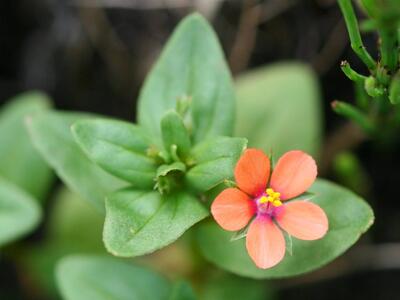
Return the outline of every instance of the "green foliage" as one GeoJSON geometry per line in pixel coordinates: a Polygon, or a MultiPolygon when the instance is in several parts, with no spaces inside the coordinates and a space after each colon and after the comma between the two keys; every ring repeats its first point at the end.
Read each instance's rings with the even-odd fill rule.
{"type": "Polygon", "coordinates": [[[389,88],[389,100],[390,100],[392,104],[399,104],[400,102],[400,69],[394,76],[389,88]]]}
{"type": "Polygon", "coordinates": [[[319,88],[315,74],[307,66],[297,63],[280,63],[252,71],[238,77],[236,81],[237,103],[237,119],[235,131],[235,136],[242,136],[248,138],[249,146],[262,149],[267,153],[271,152],[277,157],[289,150],[297,149],[305,151],[313,155],[317,154],[320,146],[322,125],[319,88]]]}
{"type": "Polygon", "coordinates": [[[67,257],[61,260],[57,268],[56,276],[58,285],[65,300],[86,300],[90,299],[103,300],[117,299],[120,300],[167,300],[171,289],[168,282],[163,278],[157,274],[146,269],[120,260],[115,258],[102,256],[80,256],[76,255],[67,257]]]}
{"type": "Polygon", "coordinates": [[[0,247],[15,240],[31,232],[38,224],[41,219],[41,210],[37,203],[37,201],[24,191],[19,188],[15,185],[0,177],[0,247]]]}
{"type": "Polygon", "coordinates": [[[189,186],[200,192],[208,191],[224,181],[233,178],[233,169],[236,163],[247,144],[247,140],[242,138],[217,137],[217,138],[208,139],[192,148],[191,158],[195,166],[188,171],[186,175],[186,180],[189,186]]]}
{"type": "Polygon", "coordinates": [[[44,201],[53,177],[51,170],[36,151],[30,141],[24,125],[24,120],[36,114],[47,110],[50,106],[50,101],[46,95],[38,92],[27,92],[10,99],[9,103],[3,107],[0,113],[0,175],[12,182],[30,194],[39,201],[44,201]]]}
{"type": "MultiPolygon", "coordinates": [[[[105,119],[73,121],[64,122],[63,130],[73,122],[72,131],[77,143],[90,160],[109,173],[126,181],[130,187],[113,193],[116,189],[107,184],[107,190],[99,190],[92,201],[98,203],[102,196],[108,195],[106,203],[106,220],[104,230],[104,241],[108,250],[116,256],[136,256],[154,251],[174,241],[190,227],[208,215],[207,209],[191,194],[206,191],[232,177],[233,166],[247,143],[244,139],[223,137],[217,138],[218,134],[230,134],[233,126],[234,99],[230,76],[222,52],[214,34],[204,19],[197,15],[192,15],[184,20],[177,29],[143,87],[139,102],[139,126],[120,121],[105,119]]],[[[60,157],[53,160],[64,180],[87,197],[97,185],[104,184],[102,180],[97,180],[84,169],[94,172],[93,165],[86,160],[79,173],[69,169],[71,164],[60,163],[60,157]],[[91,178],[89,184],[80,178],[78,183],[72,178],[83,174],[87,178],[91,178]]],[[[74,158],[71,151],[69,159],[81,160],[81,152],[74,158]]],[[[40,143],[44,144],[53,137],[47,136],[40,143]]],[[[53,152],[47,146],[47,154],[53,152]]],[[[79,152],[74,145],[73,151],[79,152]]],[[[72,165],[78,165],[77,161],[72,165]]]]}
{"type": "Polygon", "coordinates": [[[212,300],[230,300],[235,299],[258,300],[272,300],[276,298],[272,287],[268,283],[235,276],[234,275],[221,273],[222,274],[211,274],[209,277],[201,298],[201,299],[212,300]]]}
{"type": "MultiPolygon", "coordinates": [[[[386,144],[392,140],[392,136],[397,136],[400,120],[397,116],[399,108],[395,106],[399,101],[399,62],[400,52],[399,48],[400,12],[400,2],[397,0],[360,0],[361,4],[366,10],[369,16],[363,23],[368,24],[369,30],[375,30],[379,38],[378,46],[379,48],[378,61],[375,61],[364,46],[358,26],[358,21],[352,5],[352,0],[337,0],[345,21],[351,44],[352,49],[368,68],[368,75],[362,75],[351,69],[347,62],[342,62],[342,69],[346,75],[357,84],[357,87],[363,86],[364,91],[368,96],[363,97],[362,101],[357,99],[358,108],[352,108],[353,111],[359,110],[357,114],[359,116],[354,120],[354,114],[341,114],[345,117],[360,124],[362,129],[370,136],[382,140],[386,144]],[[372,124],[375,130],[370,130],[370,126],[366,127],[359,123],[358,120],[372,124]]],[[[348,107],[352,107],[349,103],[348,107]]]]}
{"type": "Polygon", "coordinates": [[[88,201],[101,211],[104,211],[104,199],[105,195],[123,186],[124,182],[112,176],[90,161],[77,144],[74,139],[70,130],[71,125],[75,122],[86,119],[92,118],[95,116],[81,113],[51,112],[35,115],[28,123],[28,128],[34,144],[48,164],[53,167],[57,174],[66,184],[70,189],[82,196],[82,198],[88,201]]]}
{"type": "Polygon", "coordinates": [[[25,250],[20,257],[20,265],[27,277],[38,287],[52,299],[57,295],[54,272],[57,261],[66,255],[77,253],[85,253],[106,254],[102,240],[102,230],[104,221],[104,217],[91,205],[63,186],[56,194],[53,205],[49,213],[49,218],[46,224],[44,240],[33,245],[26,245],[25,250]]]}
{"type": "Polygon", "coordinates": [[[182,280],[177,282],[173,285],[172,290],[170,296],[167,300],[196,300],[197,298],[192,288],[188,282],[182,280]]]}
{"type": "Polygon", "coordinates": [[[362,4],[370,16],[379,22],[384,24],[381,25],[388,26],[392,26],[394,27],[400,25],[400,6],[398,0],[361,0],[362,4]]]}
{"type": "Polygon", "coordinates": [[[143,255],[165,246],[174,241],[193,225],[204,218],[208,215],[206,208],[193,196],[184,192],[178,192],[167,195],[161,195],[155,191],[140,191],[133,189],[123,189],[110,195],[106,201],[106,217],[104,229],[104,241],[107,248],[112,254],[125,257],[143,255]]]}
{"type": "Polygon", "coordinates": [[[151,135],[161,139],[160,122],[166,110],[175,109],[181,99],[191,98],[190,117],[190,126],[192,130],[194,144],[208,137],[219,135],[232,135],[234,112],[234,94],[230,74],[225,62],[224,56],[214,32],[203,18],[199,15],[193,14],[182,21],[177,27],[147,79],[141,91],[139,100],[138,115],[139,124],[145,128],[151,135]]]}
{"type": "Polygon", "coordinates": [[[329,231],[322,239],[315,241],[304,241],[293,238],[292,255],[287,254],[283,261],[273,268],[265,270],[258,269],[251,260],[245,249],[244,239],[231,242],[232,233],[221,229],[214,221],[202,224],[198,229],[197,236],[198,244],[203,255],[209,260],[224,269],[239,275],[257,278],[277,278],[293,276],[314,270],[328,263],[340,255],[356,242],[359,238],[371,225],[374,219],[373,213],[368,204],[350,191],[324,180],[317,180],[310,190],[315,196],[310,201],[316,203],[326,212],[329,222],[329,231]]]}
{"type": "Polygon", "coordinates": [[[156,169],[154,162],[150,158],[146,156],[146,152],[150,145],[149,139],[138,126],[122,121],[103,119],[98,119],[94,120],[85,120],[74,123],[72,130],[76,141],[90,159],[108,172],[115,176],[127,181],[133,186],[139,188],[152,188],[154,185],[154,180],[156,169]]]}

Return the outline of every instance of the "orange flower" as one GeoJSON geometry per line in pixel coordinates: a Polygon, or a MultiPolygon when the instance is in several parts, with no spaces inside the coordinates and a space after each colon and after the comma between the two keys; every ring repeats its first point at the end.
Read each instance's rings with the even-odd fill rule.
{"type": "Polygon", "coordinates": [[[307,240],[313,240],[322,238],[328,230],[328,220],[326,215],[320,207],[310,202],[302,200],[292,201],[287,201],[304,193],[315,181],[317,174],[317,166],[312,157],[301,151],[291,151],[284,154],[278,161],[270,179],[270,160],[262,151],[255,149],[247,149],[238,161],[235,170],[235,178],[239,188],[227,188],[218,195],[211,206],[212,215],[218,224],[224,229],[230,231],[236,231],[242,229],[252,220],[249,226],[246,238],[246,248],[251,258],[258,267],[265,269],[273,267],[281,261],[285,254],[285,240],[281,229],[298,239],[307,240]]]}

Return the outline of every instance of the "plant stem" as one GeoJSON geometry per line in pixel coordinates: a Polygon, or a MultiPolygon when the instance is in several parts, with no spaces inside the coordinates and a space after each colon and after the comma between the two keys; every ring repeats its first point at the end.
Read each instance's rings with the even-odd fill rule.
{"type": "Polygon", "coordinates": [[[338,0],[342,13],[344,17],[350,40],[352,49],[364,63],[372,73],[375,69],[376,63],[367,51],[362,41],[361,36],[359,30],[358,23],[350,0],[338,0]]]}
{"type": "Polygon", "coordinates": [[[337,113],[353,121],[359,125],[367,134],[373,134],[375,130],[375,127],[371,120],[361,111],[359,109],[352,105],[344,102],[338,101],[333,101],[331,105],[332,105],[332,109],[337,113]]]}
{"type": "Polygon", "coordinates": [[[383,28],[379,30],[379,32],[381,39],[380,49],[382,60],[383,66],[393,73],[396,70],[398,58],[397,36],[396,31],[395,31],[388,29],[383,28]]]}
{"type": "Polygon", "coordinates": [[[351,80],[357,82],[364,82],[364,81],[367,77],[360,74],[351,68],[350,64],[346,61],[342,61],[341,64],[341,68],[344,74],[351,80]]]}

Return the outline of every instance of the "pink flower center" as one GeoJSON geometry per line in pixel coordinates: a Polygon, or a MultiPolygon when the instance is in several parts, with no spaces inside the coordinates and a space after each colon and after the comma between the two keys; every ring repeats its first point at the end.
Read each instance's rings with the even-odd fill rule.
{"type": "Polygon", "coordinates": [[[281,212],[283,208],[282,203],[280,200],[280,193],[273,190],[273,189],[269,188],[259,196],[258,197],[254,199],[256,205],[257,211],[257,216],[275,217],[277,214],[281,212]]]}

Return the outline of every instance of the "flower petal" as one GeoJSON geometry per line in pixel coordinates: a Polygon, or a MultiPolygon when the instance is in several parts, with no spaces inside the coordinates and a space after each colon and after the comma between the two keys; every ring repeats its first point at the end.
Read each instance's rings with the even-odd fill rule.
{"type": "Polygon", "coordinates": [[[253,196],[257,196],[262,193],[265,189],[269,178],[270,170],[270,162],[268,156],[264,154],[261,150],[253,149],[247,149],[240,158],[235,168],[235,177],[238,187],[243,191],[253,196]]]}
{"type": "Polygon", "coordinates": [[[226,230],[231,231],[236,231],[241,229],[246,226],[255,213],[255,205],[251,199],[244,193],[238,189],[234,188],[228,188],[223,191],[218,195],[214,201],[211,206],[211,212],[214,218],[219,225],[226,230]]]}
{"type": "Polygon", "coordinates": [[[285,231],[296,238],[304,240],[313,240],[322,238],[326,233],[328,229],[328,219],[324,211],[316,204],[306,201],[293,201],[284,205],[284,209],[276,216],[276,220],[285,231]]]}
{"type": "Polygon", "coordinates": [[[284,200],[298,196],[304,192],[312,185],[316,178],[317,174],[317,167],[313,158],[309,155],[301,151],[295,150],[297,151],[290,151],[284,154],[279,160],[272,174],[270,185],[273,190],[281,193],[281,199],[284,200]]]}
{"type": "Polygon", "coordinates": [[[249,227],[249,229],[246,238],[246,247],[249,254],[257,267],[264,269],[271,268],[280,262],[283,258],[285,254],[285,239],[280,229],[274,224],[270,218],[264,217],[259,217],[254,220],[249,227]]]}

